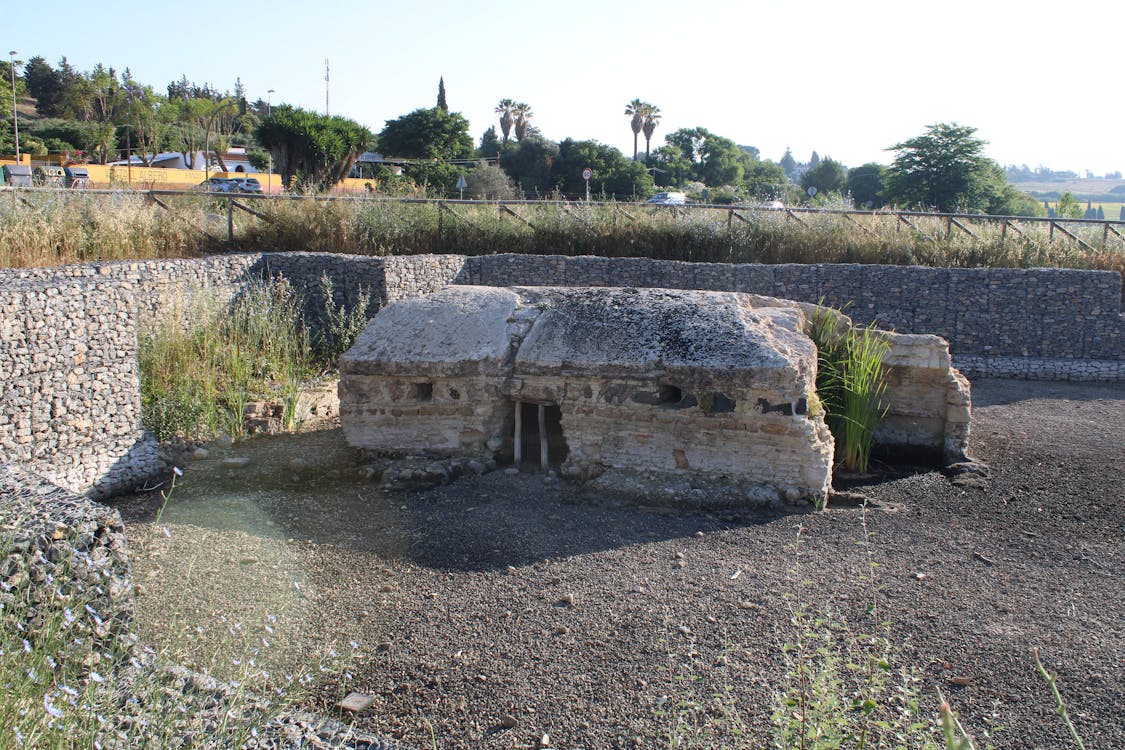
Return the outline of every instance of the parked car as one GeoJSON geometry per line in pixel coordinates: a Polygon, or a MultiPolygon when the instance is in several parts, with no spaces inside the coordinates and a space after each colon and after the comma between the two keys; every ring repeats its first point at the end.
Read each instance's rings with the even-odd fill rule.
{"type": "Polygon", "coordinates": [[[231,178],[233,182],[237,184],[237,192],[252,194],[263,194],[263,189],[261,183],[256,178],[250,177],[242,177],[240,178],[231,178]]]}
{"type": "Polygon", "coordinates": [[[239,192],[239,188],[235,179],[216,177],[212,177],[199,184],[195,189],[200,192],[217,193],[226,193],[239,192]]]}
{"type": "Polygon", "coordinates": [[[687,203],[687,198],[685,193],[681,192],[660,192],[655,194],[645,202],[646,204],[657,205],[683,205],[687,203]]]}

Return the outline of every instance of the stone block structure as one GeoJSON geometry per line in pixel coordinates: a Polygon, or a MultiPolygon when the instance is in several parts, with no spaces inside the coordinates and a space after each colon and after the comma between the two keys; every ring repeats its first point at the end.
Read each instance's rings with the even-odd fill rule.
{"type": "MultiPolygon", "coordinates": [[[[741,487],[746,504],[826,498],[831,480],[833,441],[815,404],[816,348],[805,333],[807,305],[739,293],[626,288],[495,287],[451,286],[439,292],[385,306],[340,362],[341,420],[350,445],[387,453],[477,457],[561,466],[563,474],[588,479],[619,471],[649,477],[689,477],[741,487]]],[[[881,434],[884,441],[963,459],[968,439],[969,397],[967,382],[951,367],[946,343],[937,337],[885,334],[889,340],[893,415],[881,434]]]]}
{"type": "Polygon", "coordinates": [[[341,420],[350,445],[384,452],[487,456],[560,465],[564,474],[587,478],[620,469],[659,474],[681,472],[736,479],[771,498],[824,498],[829,490],[833,442],[821,415],[810,414],[808,404],[815,389],[816,351],[801,331],[803,316],[794,306],[753,309],[743,294],[639,289],[501,288],[452,286],[429,296],[393,303],[380,312],[341,361],[341,420]]]}

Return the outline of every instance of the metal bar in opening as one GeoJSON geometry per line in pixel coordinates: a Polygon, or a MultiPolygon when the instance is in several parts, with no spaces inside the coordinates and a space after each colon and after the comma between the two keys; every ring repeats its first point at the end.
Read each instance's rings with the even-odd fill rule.
{"type": "Polygon", "coordinates": [[[514,441],[514,463],[518,468],[522,462],[522,401],[515,401],[515,418],[514,441]]]}
{"type": "Polygon", "coordinates": [[[542,404],[538,404],[538,421],[540,448],[540,461],[542,470],[546,473],[549,469],[548,442],[546,420],[546,407],[542,404]]]}

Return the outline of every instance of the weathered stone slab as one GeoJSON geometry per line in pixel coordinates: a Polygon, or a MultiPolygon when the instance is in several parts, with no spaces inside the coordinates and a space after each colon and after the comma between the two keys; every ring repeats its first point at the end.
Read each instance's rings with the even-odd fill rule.
{"type": "Polygon", "coordinates": [[[609,483],[615,472],[632,484],[639,474],[670,487],[712,482],[741,488],[739,497],[751,504],[823,500],[830,486],[833,442],[821,416],[808,410],[815,386],[816,350],[803,331],[805,317],[799,305],[752,306],[750,296],[735,293],[661,289],[522,287],[508,289],[457,286],[418,300],[394,303],[380,312],[341,362],[341,421],[350,444],[379,452],[470,455],[510,462],[516,452],[515,423],[524,402],[558,409],[553,461],[569,476],[609,483]]]}

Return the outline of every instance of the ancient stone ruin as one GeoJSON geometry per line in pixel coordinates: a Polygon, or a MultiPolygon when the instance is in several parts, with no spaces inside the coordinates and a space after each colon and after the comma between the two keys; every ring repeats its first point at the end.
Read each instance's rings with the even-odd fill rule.
{"type": "MultiPolygon", "coordinates": [[[[471,456],[491,461],[558,467],[564,476],[600,482],[607,490],[631,486],[682,501],[706,486],[709,499],[745,505],[822,501],[832,485],[833,443],[815,392],[817,351],[805,330],[810,305],[739,293],[658,289],[452,286],[435,293],[390,304],[382,310],[340,361],[340,415],[346,438],[352,446],[394,455],[471,456]]],[[[950,365],[947,345],[938,337],[890,335],[891,412],[884,438],[902,444],[962,457],[968,434],[968,385],[950,365]]]]}

